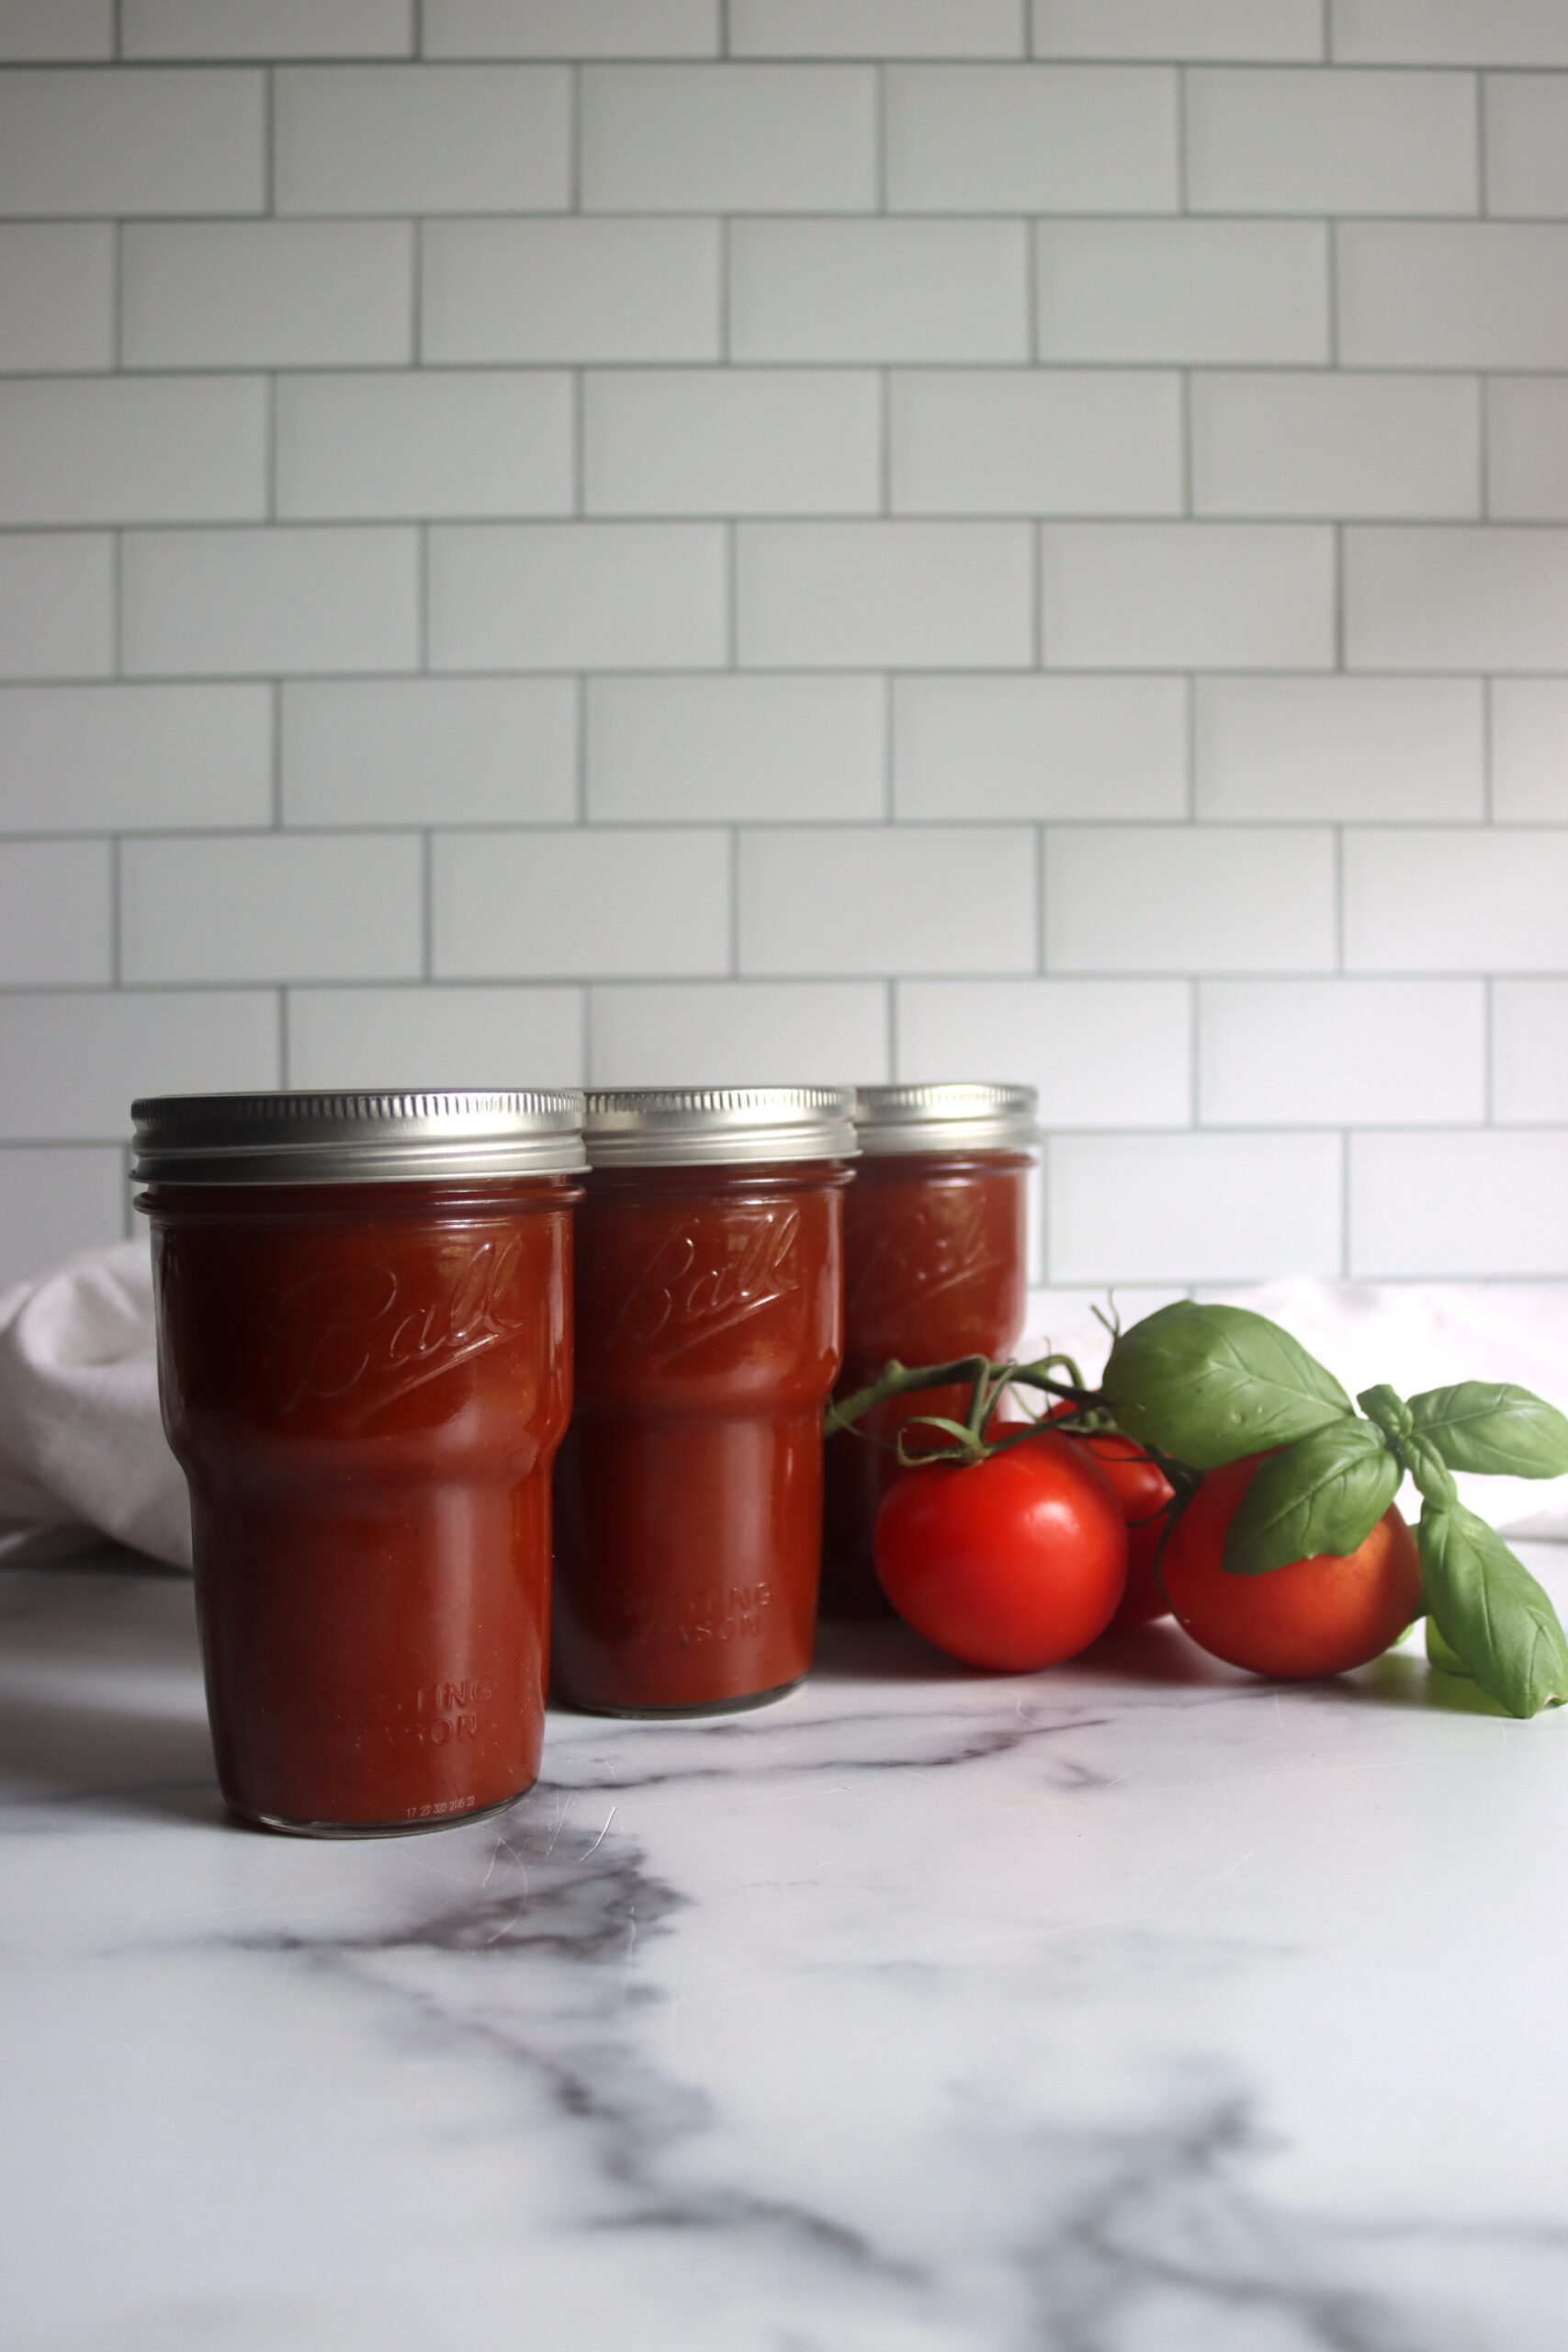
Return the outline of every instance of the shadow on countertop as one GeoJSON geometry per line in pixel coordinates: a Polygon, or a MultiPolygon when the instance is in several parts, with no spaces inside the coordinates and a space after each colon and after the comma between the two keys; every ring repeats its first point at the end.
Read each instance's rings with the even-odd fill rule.
{"type": "Polygon", "coordinates": [[[0,1802],[0,1821],[33,1804],[79,1808],[84,1817],[127,1815],[215,1825],[227,1818],[217,1791],[204,1706],[191,1580],[134,1554],[104,1551],[82,1562],[0,1569],[0,1778],[8,1792],[0,1802]]]}

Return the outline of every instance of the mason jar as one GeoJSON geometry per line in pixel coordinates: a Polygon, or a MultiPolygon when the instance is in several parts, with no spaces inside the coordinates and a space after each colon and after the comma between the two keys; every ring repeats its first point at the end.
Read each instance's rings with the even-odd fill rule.
{"type": "Polygon", "coordinates": [[[752,1706],[782,1695],[806,1674],[812,1656],[820,1555],[823,1412],[840,1364],[842,1329],[842,1210],[855,1144],[847,1091],[770,1087],[591,1092],[585,1131],[590,1167],[580,1219],[576,1279],[577,1404],[557,1465],[556,1676],[561,1693],[578,1706],[614,1714],[692,1715],[752,1706]]]}
{"type": "Polygon", "coordinates": [[[135,1169],[152,1232],[164,1427],[189,1486],[197,1610],[219,1783],[235,1813],[270,1828],[326,1837],[385,1835],[454,1824],[507,1804],[534,1782],[540,1757],[548,1646],[551,1464],[570,1408],[570,1232],[582,1159],[581,1093],[564,1092],[206,1095],[137,1102],[135,1169]]]}
{"type": "MultiPolygon", "coordinates": [[[[996,1360],[1010,1356],[1024,1330],[1027,1302],[1027,1211],[1037,1112],[1036,1090],[1021,1084],[954,1082],[874,1085],[857,1091],[854,1116],[862,1158],[845,1213],[846,1340],[838,1396],[849,1395],[872,1382],[891,1358],[913,1368],[980,1353],[996,1360]]],[[[893,1446],[900,1428],[919,1414],[964,1419],[970,1392],[956,1385],[919,1390],[889,1400],[828,1441],[822,1608],[826,1614],[861,1616],[888,1612],[872,1559],[872,1531],[880,1502],[898,1466],[893,1446]]]]}

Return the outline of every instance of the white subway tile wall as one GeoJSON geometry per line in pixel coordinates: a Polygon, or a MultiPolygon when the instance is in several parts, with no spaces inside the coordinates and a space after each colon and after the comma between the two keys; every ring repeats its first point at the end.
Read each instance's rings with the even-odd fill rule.
{"type": "Polygon", "coordinates": [[[0,0],[0,1283],[125,1229],[129,1096],[164,1088],[1020,1076],[1042,1089],[1041,1277],[1174,1289],[1299,1272],[1390,1279],[1568,1274],[1568,10],[1557,0],[0,0]]]}

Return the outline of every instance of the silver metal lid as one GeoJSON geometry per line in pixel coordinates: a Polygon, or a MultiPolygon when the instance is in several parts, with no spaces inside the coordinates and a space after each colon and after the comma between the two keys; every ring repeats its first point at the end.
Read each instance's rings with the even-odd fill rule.
{"type": "Polygon", "coordinates": [[[576,1089],[531,1091],[421,1091],[216,1094],[144,1098],[134,1102],[135,1182],[207,1185],[433,1182],[574,1172],[587,1166],[581,1133],[585,1097],[576,1089]]]}
{"type": "Polygon", "coordinates": [[[777,1162],[851,1158],[858,1149],[852,1117],[853,1094],[849,1089],[773,1086],[735,1089],[657,1089],[589,1091],[584,1138],[592,1166],[672,1166],[743,1162],[777,1162]]]}
{"type": "Polygon", "coordinates": [[[873,1156],[976,1149],[1026,1150],[1039,1139],[1037,1091],[1030,1086],[983,1082],[875,1084],[857,1090],[854,1113],[863,1153],[873,1156]]]}

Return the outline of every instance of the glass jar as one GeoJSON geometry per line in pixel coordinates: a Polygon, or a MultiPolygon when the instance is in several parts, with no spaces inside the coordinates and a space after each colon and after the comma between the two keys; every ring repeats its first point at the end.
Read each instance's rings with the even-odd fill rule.
{"type": "Polygon", "coordinates": [[[585,1709],[614,1714],[692,1715],[755,1705],[781,1695],[807,1672],[812,1654],[820,1555],[822,1416],[841,1357],[841,1200],[855,1147],[847,1091],[770,1088],[591,1093],[585,1133],[591,1166],[581,1209],[576,1277],[577,1408],[557,1465],[556,1673],[562,1694],[585,1709]]]}
{"type": "Polygon", "coordinates": [[[383,1835],[446,1826],[507,1804],[533,1783],[539,1765],[548,1644],[551,1463],[570,1410],[570,1220],[582,1160],[579,1092],[204,1096],[136,1103],[138,1202],[152,1222],[164,1426],[189,1484],[197,1610],[219,1780],[229,1806],[253,1823],[310,1836],[383,1835]]]}
{"type": "MultiPolygon", "coordinates": [[[[855,1120],[863,1157],[845,1214],[846,1342],[839,1396],[869,1385],[891,1358],[912,1367],[981,1353],[996,1360],[1010,1356],[1024,1329],[1027,1302],[1027,1204],[1038,1096],[1032,1087],[984,1083],[907,1084],[863,1087],[856,1097],[855,1120]]],[[[828,1442],[822,1606],[826,1615],[860,1616],[888,1614],[872,1557],[872,1531],[879,1503],[898,1465],[890,1443],[902,1425],[919,1413],[964,1419],[969,1394],[962,1385],[913,1392],[879,1407],[828,1442]]]]}

